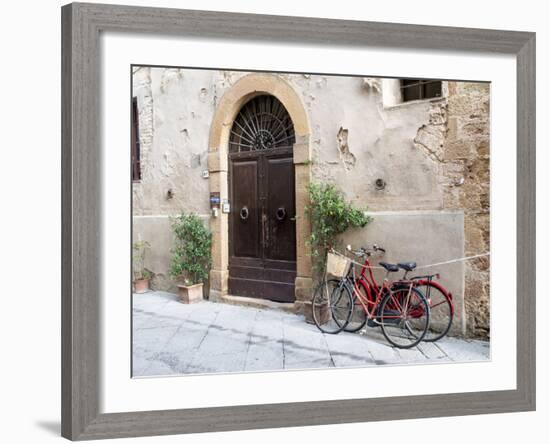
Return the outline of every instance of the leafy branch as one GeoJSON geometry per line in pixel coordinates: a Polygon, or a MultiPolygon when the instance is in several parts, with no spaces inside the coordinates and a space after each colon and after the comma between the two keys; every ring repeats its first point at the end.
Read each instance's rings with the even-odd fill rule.
{"type": "Polygon", "coordinates": [[[345,200],[343,193],[332,184],[326,183],[310,183],[309,189],[310,204],[306,206],[305,210],[311,221],[311,235],[308,241],[315,266],[316,271],[320,272],[324,270],[327,252],[332,248],[336,247],[338,236],[350,228],[364,227],[373,219],[365,214],[366,208],[364,210],[358,209],[345,200]]]}

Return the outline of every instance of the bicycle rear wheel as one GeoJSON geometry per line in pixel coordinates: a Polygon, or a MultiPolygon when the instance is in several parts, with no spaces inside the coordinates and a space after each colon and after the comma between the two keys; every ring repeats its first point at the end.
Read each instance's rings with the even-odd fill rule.
{"type": "Polygon", "coordinates": [[[425,281],[416,287],[426,298],[430,307],[430,325],[422,341],[429,342],[433,342],[437,341],[446,335],[451,328],[454,316],[454,310],[451,297],[435,285],[430,282],[425,281]]]}
{"type": "Polygon", "coordinates": [[[394,346],[398,348],[410,348],[415,346],[423,339],[429,326],[430,318],[430,312],[428,303],[422,293],[414,288],[398,288],[388,293],[381,302],[379,310],[379,322],[383,333],[386,339],[394,346]]]}
{"type": "Polygon", "coordinates": [[[314,293],[312,304],[312,316],[316,326],[325,333],[332,334],[338,333],[344,329],[348,323],[350,319],[353,307],[351,292],[344,282],[336,279],[330,279],[320,283],[314,293]]]}

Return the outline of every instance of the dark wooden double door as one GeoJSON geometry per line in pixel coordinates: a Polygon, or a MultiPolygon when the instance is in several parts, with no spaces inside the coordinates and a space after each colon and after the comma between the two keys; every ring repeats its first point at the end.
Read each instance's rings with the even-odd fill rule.
{"type": "Polygon", "coordinates": [[[229,222],[229,256],[229,294],[266,299],[281,302],[291,302],[295,301],[294,290],[294,283],[296,275],[296,238],[295,181],[292,148],[277,148],[268,150],[233,153],[229,155],[229,179],[231,206],[229,222]]]}

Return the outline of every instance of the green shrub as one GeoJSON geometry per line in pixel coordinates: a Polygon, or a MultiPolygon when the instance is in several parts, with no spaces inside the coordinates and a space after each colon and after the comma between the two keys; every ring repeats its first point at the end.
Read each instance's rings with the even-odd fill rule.
{"type": "Polygon", "coordinates": [[[309,217],[311,222],[311,235],[308,242],[311,248],[311,253],[314,260],[316,271],[320,272],[324,270],[327,251],[331,248],[337,247],[338,236],[343,233],[349,228],[364,227],[371,221],[371,218],[365,214],[366,208],[363,210],[355,208],[345,200],[343,193],[332,184],[326,183],[310,183],[309,190],[310,203],[306,208],[306,213],[309,217]]]}
{"type": "Polygon", "coordinates": [[[150,244],[146,241],[140,241],[133,242],[132,246],[133,254],[132,253],[134,280],[147,279],[151,279],[152,273],[144,267],[145,255],[146,250],[150,248],[150,244]]]}
{"type": "Polygon", "coordinates": [[[172,228],[176,239],[175,246],[172,251],[172,257],[170,269],[170,275],[175,278],[184,280],[185,284],[190,285],[201,283],[208,279],[212,261],[211,256],[212,235],[198,216],[192,213],[188,214],[183,213],[172,222],[172,228]]]}

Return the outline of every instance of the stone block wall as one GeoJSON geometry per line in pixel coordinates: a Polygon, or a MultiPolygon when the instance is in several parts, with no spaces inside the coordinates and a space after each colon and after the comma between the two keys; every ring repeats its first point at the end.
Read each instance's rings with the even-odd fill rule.
{"type": "MultiPolygon", "coordinates": [[[[488,252],[490,247],[490,85],[486,83],[449,82],[448,130],[444,145],[445,151],[445,158],[453,172],[459,172],[460,176],[453,187],[448,187],[444,201],[445,207],[450,209],[459,208],[464,211],[465,255],[473,255],[488,252]]],[[[489,256],[466,262],[465,275],[465,305],[469,316],[467,328],[469,333],[478,336],[488,336],[490,332],[490,276],[489,272],[490,262],[489,256]]]]}
{"type": "MultiPolygon", "coordinates": [[[[465,257],[489,252],[490,246],[490,85],[486,83],[462,82],[447,82],[447,99],[443,102],[434,102],[430,111],[430,120],[420,127],[414,140],[415,147],[426,154],[436,164],[438,188],[443,192],[442,209],[447,210],[460,210],[464,212],[464,247],[465,257]]],[[[490,333],[490,277],[489,273],[490,261],[489,257],[483,257],[465,262],[465,282],[464,301],[468,318],[466,326],[469,335],[487,337],[490,333]]]]}

